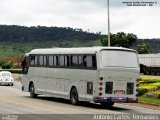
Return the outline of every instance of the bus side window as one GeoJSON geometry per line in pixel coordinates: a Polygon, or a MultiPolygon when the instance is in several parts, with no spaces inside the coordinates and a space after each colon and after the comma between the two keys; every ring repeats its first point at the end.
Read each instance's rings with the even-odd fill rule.
{"type": "Polygon", "coordinates": [[[63,54],[62,56],[61,54],[59,57],[59,61],[60,65],[59,63],[60,67],[63,67],[65,63],[64,58],[63,54]]]}
{"type": "Polygon", "coordinates": [[[91,69],[95,69],[97,65],[96,64],[96,56],[94,55],[86,55],[88,56],[83,56],[83,61],[84,67],[91,69]]]}
{"type": "Polygon", "coordinates": [[[44,57],[43,60],[44,58],[43,66],[47,66],[47,56],[42,56],[44,57]]]}
{"type": "Polygon", "coordinates": [[[77,67],[78,65],[78,56],[77,55],[73,55],[72,57],[71,55],[71,66],[73,67],[77,67]]]}
{"type": "Polygon", "coordinates": [[[92,57],[93,56],[89,55],[87,57],[87,68],[92,68],[92,64],[93,66],[92,61],[92,57]]]}
{"type": "Polygon", "coordinates": [[[58,60],[59,62],[58,57],[56,54],[54,57],[54,67],[57,67],[59,64],[58,60]]]}
{"type": "Polygon", "coordinates": [[[34,66],[33,67],[38,65],[38,56],[31,56],[29,57],[30,59],[30,66],[34,66]]]}
{"type": "Polygon", "coordinates": [[[40,66],[44,66],[43,65],[44,60],[42,55],[40,55],[39,58],[39,62],[40,66]]]}
{"type": "Polygon", "coordinates": [[[96,57],[95,55],[92,55],[92,60],[93,68],[97,68],[97,64],[96,57]]]}
{"type": "Polygon", "coordinates": [[[83,56],[83,66],[86,67],[87,67],[87,57],[85,56],[83,56]]]}
{"type": "Polygon", "coordinates": [[[53,61],[54,63],[53,58],[53,56],[49,55],[48,59],[48,63],[51,68],[53,65],[53,61]]]}
{"type": "Polygon", "coordinates": [[[69,58],[69,56],[65,56],[65,66],[68,67],[69,67],[70,63],[69,58]]]}
{"type": "Polygon", "coordinates": [[[47,66],[47,56],[45,55],[40,55],[39,58],[39,65],[42,66],[47,66]]]}
{"type": "Polygon", "coordinates": [[[83,67],[83,56],[81,55],[79,56],[78,57],[78,67],[81,68],[83,67]]]}

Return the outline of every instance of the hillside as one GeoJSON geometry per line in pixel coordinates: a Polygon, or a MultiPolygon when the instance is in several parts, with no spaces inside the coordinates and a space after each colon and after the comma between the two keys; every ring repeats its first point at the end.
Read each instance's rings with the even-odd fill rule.
{"type": "MultiPolygon", "coordinates": [[[[42,48],[61,47],[79,47],[94,46],[98,46],[102,45],[100,39],[105,36],[98,33],[97,34],[88,32],[81,29],[75,29],[68,27],[54,27],[36,26],[28,27],[24,26],[10,25],[0,25],[0,57],[14,57],[21,56],[33,49],[38,48],[42,48]]],[[[150,53],[155,53],[159,52],[160,54],[160,39],[137,39],[137,41],[133,44],[132,49],[136,49],[138,44],[145,43],[149,45],[150,47],[150,53]]]]}
{"type": "Polygon", "coordinates": [[[133,44],[133,48],[136,49],[137,47],[137,45],[144,43],[148,45],[150,50],[148,51],[151,53],[160,53],[160,39],[137,39],[135,43],[133,44]]]}
{"type": "Polygon", "coordinates": [[[103,36],[103,35],[92,33],[85,31],[84,31],[81,29],[75,29],[68,27],[63,27],[65,28],[59,27],[54,27],[36,26],[28,27],[24,26],[10,25],[0,25],[0,57],[20,56],[24,54],[32,49],[37,48],[59,47],[70,47],[89,46],[100,45],[100,40],[103,36]]]}
{"type": "Polygon", "coordinates": [[[91,33],[84,31],[81,29],[75,29],[68,27],[63,27],[65,28],[59,27],[54,27],[36,26],[28,27],[24,26],[10,25],[0,25],[0,39],[1,43],[3,41],[22,42],[30,42],[37,41],[41,42],[52,41],[73,41],[78,40],[82,41],[95,40],[99,39],[103,36],[102,35],[93,33],[91,33]]]}

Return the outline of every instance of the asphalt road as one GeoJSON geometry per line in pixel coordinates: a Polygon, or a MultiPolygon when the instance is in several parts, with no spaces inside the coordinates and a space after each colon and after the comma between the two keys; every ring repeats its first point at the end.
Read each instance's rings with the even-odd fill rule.
{"type": "Polygon", "coordinates": [[[50,119],[63,120],[76,120],[80,119],[82,120],[89,119],[87,120],[95,118],[93,114],[160,114],[160,111],[138,107],[121,104],[115,104],[113,108],[102,108],[99,104],[87,103],[83,102],[79,105],[77,106],[71,105],[69,100],[67,100],[59,99],[47,96],[40,96],[37,98],[31,98],[29,97],[29,93],[23,92],[21,90],[21,83],[17,82],[15,82],[14,86],[0,86],[0,115],[1,113],[0,119],[7,116],[4,115],[7,114],[17,114],[19,118],[18,120],[20,119],[25,120],[32,119],[36,120],[41,120],[46,119],[46,120],[50,119]]]}

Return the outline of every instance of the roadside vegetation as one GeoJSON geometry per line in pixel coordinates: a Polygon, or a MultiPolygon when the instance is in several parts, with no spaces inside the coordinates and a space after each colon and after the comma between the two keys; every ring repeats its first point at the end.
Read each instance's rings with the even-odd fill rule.
{"type": "Polygon", "coordinates": [[[22,73],[21,63],[23,59],[23,57],[6,57],[4,58],[0,58],[0,71],[9,71],[13,73],[22,73]]]}
{"type": "Polygon", "coordinates": [[[139,100],[147,103],[151,103],[155,104],[160,105],[160,78],[143,78],[142,76],[140,83],[139,88],[138,86],[139,90],[139,100]]]}

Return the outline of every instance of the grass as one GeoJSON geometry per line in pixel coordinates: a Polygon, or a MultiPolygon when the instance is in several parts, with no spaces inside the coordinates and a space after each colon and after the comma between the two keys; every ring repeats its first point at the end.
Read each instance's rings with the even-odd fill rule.
{"type": "Polygon", "coordinates": [[[139,102],[147,103],[156,105],[160,105],[160,99],[151,98],[139,97],[139,102]]]}

